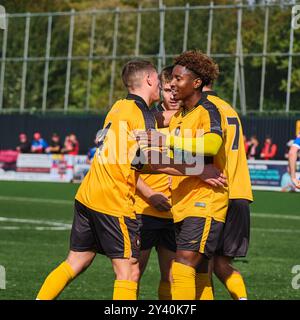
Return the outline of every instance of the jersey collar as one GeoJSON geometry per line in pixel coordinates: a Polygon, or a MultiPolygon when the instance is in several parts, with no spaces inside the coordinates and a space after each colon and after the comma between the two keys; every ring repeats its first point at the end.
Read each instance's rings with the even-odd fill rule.
{"type": "Polygon", "coordinates": [[[133,100],[140,103],[138,104],[143,106],[143,108],[149,109],[148,105],[147,104],[142,97],[139,96],[134,94],[129,93],[126,98],[128,100],[133,100]]]}

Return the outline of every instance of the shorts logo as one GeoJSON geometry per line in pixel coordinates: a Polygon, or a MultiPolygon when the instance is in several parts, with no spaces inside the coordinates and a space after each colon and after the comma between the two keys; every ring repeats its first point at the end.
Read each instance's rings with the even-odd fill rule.
{"type": "Polygon", "coordinates": [[[137,235],[134,241],[134,244],[136,248],[140,248],[141,244],[141,243],[140,239],[137,235]]]}
{"type": "Polygon", "coordinates": [[[202,202],[195,202],[194,206],[195,204],[195,207],[200,207],[205,208],[206,207],[206,203],[202,202]]]}
{"type": "Polygon", "coordinates": [[[193,240],[188,243],[193,244],[195,244],[199,242],[197,240],[193,240]]]}

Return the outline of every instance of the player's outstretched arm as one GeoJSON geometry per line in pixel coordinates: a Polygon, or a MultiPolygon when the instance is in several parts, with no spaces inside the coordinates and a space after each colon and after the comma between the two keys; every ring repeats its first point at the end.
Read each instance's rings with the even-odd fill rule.
{"type": "Polygon", "coordinates": [[[147,145],[151,147],[167,147],[173,150],[174,149],[180,150],[196,154],[202,154],[208,156],[215,156],[218,152],[222,144],[223,140],[221,136],[215,133],[207,133],[202,136],[194,138],[189,138],[163,134],[155,130],[150,130],[148,131],[136,131],[135,135],[140,145],[147,145]]]}
{"type": "Polygon", "coordinates": [[[289,152],[289,156],[288,160],[289,164],[290,174],[292,181],[296,188],[300,189],[300,179],[299,181],[296,177],[296,166],[297,156],[299,148],[295,146],[292,145],[289,152]]]}

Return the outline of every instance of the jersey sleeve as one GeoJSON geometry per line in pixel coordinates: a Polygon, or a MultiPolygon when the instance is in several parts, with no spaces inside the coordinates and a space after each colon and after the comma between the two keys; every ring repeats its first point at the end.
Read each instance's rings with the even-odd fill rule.
{"type": "Polygon", "coordinates": [[[294,140],[293,145],[294,146],[296,146],[299,150],[300,148],[300,137],[298,137],[294,140]]]}

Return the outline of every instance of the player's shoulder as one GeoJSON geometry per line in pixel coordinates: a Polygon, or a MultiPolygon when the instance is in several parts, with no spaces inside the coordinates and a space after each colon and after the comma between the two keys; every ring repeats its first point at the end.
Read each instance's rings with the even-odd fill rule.
{"type": "Polygon", "coordinates": [[[139,113],[140,115],[140,110],[137,106],[134,100],[124,99],[118,99],[111,108],[107,115],[108,118],[112,118],[122,120],[129,120],[127,121],[134,119],[139,113]]]}
{"type": "Polygon", "coordinates": [[[220,111],[216,102],[215,99],[211,98],[211,96],[205,93],[203,93],[201,98],[199,102],[199,106],[197,108],[198,111],[201,116],[201,117],[208,116],[209,118],[218,119],[220,120],[221,118],[220,111]]]}
{"type": "Polygon", "coordinates": [[[224,114],[227,115],[238,117],[239,117],[238,114],[235,109],[231,106],[229,102],[217,95],[217,93],[213,92],[208,92],[208,95],[207,93],[206,98],[218,108],[219,112],[224,114]]]}
{"type": "Polygon", "coordinates": [[[294,140],[293,145],[294,145],[300,148],[300,136],[297,136],[294,140]]]}

